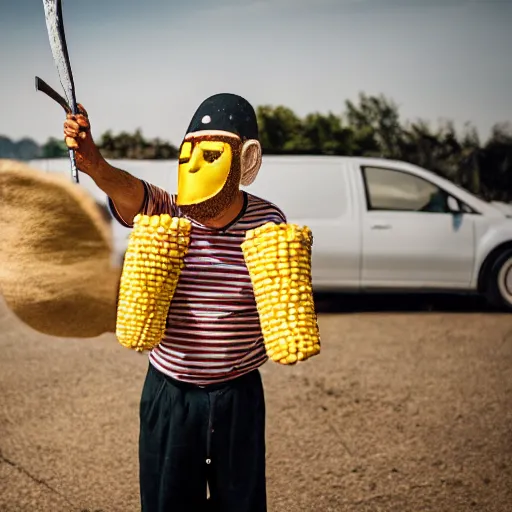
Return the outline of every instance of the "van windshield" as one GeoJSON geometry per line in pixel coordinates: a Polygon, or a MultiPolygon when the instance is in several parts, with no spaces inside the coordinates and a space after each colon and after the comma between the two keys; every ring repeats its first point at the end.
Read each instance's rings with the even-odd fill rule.
{"type": "Polygon", "coordinates": [[[490,201],[489,200],[479,194],[475,193],[464,187],[454,182],[450,181],[450,183],[460,190],[473,195],[477,197],[484,202],[488,203],[489,205],[490,201]]]}

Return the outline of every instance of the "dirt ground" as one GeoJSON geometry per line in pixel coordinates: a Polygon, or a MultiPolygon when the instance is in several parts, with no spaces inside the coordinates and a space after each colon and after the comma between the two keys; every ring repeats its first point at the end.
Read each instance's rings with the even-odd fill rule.
{"type": "MultiPolygon", "coordinates": [[[[304,364],[289,368],[269,362],[262,369],[267,399],[268,512],[400,511],[405,512],[512,511],[512,315],[489,312],[474,302],[448,298],[429,306],[430,302],[393,299],[366,300],[347,297],[318,298],[323,349],[321,355],[304,364]]],[[[138,402],[148,358],[122,348],[111,334],[92,339],[59,339],[37,333],[20,323],[0,301],[0,512],[139,511],[137,472],[138,402]]]]}

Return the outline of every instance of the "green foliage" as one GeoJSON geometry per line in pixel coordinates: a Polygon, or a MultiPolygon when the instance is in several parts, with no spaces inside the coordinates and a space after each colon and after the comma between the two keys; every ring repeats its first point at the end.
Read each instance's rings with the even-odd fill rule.
{"type": "Polygon", "coordinates": [[[28,138],[24,138],[18,141],[13,141],[7,137],[3,136],[0,136],[0,158],[4,158],[22,160],[29,160],[37,158],[41,155],[41,149],[36,142],[28,138]]]}
{"type": "Polygon", "coordinates": [[[51,137],[42,147],[42,158],[62,158],[68,156],[68,149],[64,141],[51,137]]]}
{"type": "Polygon", "coordinates": [[[98,145],[102,153],[105,158],[120,159],[175,159],[178,155],[178,149],[174,146],[157,138],[149,141],[144,138],[140,129],[137,129],[133,135],[123,131],[117,135],[113,135],[111,131],[107,131],[101,136],[98,145]]]}
{"type": "Polygon", "coordinates": [[[264,154],[314,154],[379,157],[406,161],[428,169],[453,181],[471,191],[488,199],[512,201],[512,125],[507,123],[496,125],[489,140],[482,146],[475,128],[467,124],[461,134],[457,134],[453,123],[448,121],[433,129],[424,119],[406,123],[401,122],[398,105],[384,96],[369,96],[361,93],[357,102],[345,101],[345,112],[340,115],[313,113],[300,120],[289,108],[264,106],[257,109],[264,154]]]}
{"type": "Polygon", "coordinates": [[[257,109],[258,120],[262,146],[272,153],[298,153],[304,151],[304,146],[309,143],[304,138],[302,122],[289,108],[281,106],[274,108],[270,106],[262,106],[257,109]]]}
{"type": "MultiPolygon", "coordinates": [[[[264,105],[257,108],[261,144],[265,154],[293,154],[371,156],[407,161],[431,170],[488,199],[512,201],[512,124],[502,123],[495,126],[489,139],[482,146],[475,128],[467,124],[459,135],[451,122],[446,122],[433,129],[427,121],[401,122],[398,104],[383,96],[372,96],[361,93],[356,101],[345,101],[345,112],[338,114],[330,112],[326,114],[315,112],[300,118],[288,107],[264,105]]],[[[98,145],[105,158],[120,159],[176,159],[179,151],[174,145],[159,139],[145,140],[140,129],[131,134],[124,131],[116,135],[108,130],[99,139],[98,145]]],[[[63,141],[52,138],[41,148],[28,138],[18,142],[0,136],[0,158],[32,159],[41,155],[47,158],[67,157],[67,149],[63,141]]]]}

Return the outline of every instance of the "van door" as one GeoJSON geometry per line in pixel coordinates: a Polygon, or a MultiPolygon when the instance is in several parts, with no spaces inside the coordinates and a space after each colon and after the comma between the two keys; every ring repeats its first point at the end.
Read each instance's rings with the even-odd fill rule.
{"type": "Polygon", "coordinates": [[[316,289],[345,288],[352,289],[360,286],[361,236],[359,220],[354,202],[355,195],[349,174],[350,170],[342,158],[330,157],[265,157],[260,173],[254,184],[247,191],[272,202],[282,209],[289,222],[307,226],[312,230],[313,236],[312,267],[313,284],[316,289]]]}
{"type": "Polygon", "coordinates": [[[365,186],[366,202],[362,225],[363,246],[362,269],[362,285],[366,288],[402,288],[463,289],[470,287],[475,255],[475,232],[473,215],[462,213],[453,214],[448,206],[448,194],[433,183],[406,171],[369,166],[361,169],[365,186]]]}

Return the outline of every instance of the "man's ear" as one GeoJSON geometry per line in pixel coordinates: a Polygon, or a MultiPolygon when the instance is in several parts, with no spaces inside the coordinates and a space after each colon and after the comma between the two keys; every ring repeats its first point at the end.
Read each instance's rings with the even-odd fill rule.
{"type": "Polygon", "coordinates": [[[247,186],[253,183],[257,175],[261,165],[262,159],[262,149],[258,140],[251,139],[244,142],[241,152],[241,183],[243,186],[247,186]]]}

